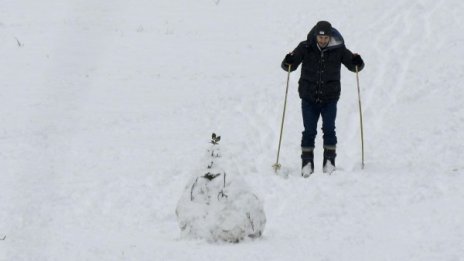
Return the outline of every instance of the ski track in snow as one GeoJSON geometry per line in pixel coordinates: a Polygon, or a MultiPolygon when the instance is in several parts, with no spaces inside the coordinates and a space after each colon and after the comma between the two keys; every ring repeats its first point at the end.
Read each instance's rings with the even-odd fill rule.
{"type": "Polygon", "coordinates": [[[462,12],[464,5],[461,1],[399,1],[392,3],[378,1],[346,3],[336,0],[319,4],[296,0],[285,3],[278,1],[246,1],[152,2],[147,0],[133,6],[119,0],[111,3],[62,4],[52,1],[41,4],[8,2],[0,13],[0,57],[4,62],[0,77],[1,91],[0,165],[2,169],[0,209],[0,240],[0,260],[409,260],[461,260],[464,255],[463,162],[464,95],[461,87],[464,77],[462,12]],[[342,92],[337,121],[339,170],[330,176],[322,174],[322,134],[319,127],[315,155],[316,173],[307,180],[300,177],[300,140],[303,127],[297,90],[299,69],[291,75],[280,161],[282,165],[281,176],[275,175],[271,166],[275,163],[287,74],[279,68],[281,59],[301,41],[315,22],[326,18],[340,29],[350,49],[361,54],[366,62],[366,69],[360,73],[365,128],[366,169],[360,170],[359,118],[355,75],[342,68],[342,92]],[[220,134],[227,175],[241,175],[263,200],[268,221],[262,238],[237,244],[212,243],[181,239],[174,211],[185,184],[204,167],[203,157],[212,131],[220,134]]]}

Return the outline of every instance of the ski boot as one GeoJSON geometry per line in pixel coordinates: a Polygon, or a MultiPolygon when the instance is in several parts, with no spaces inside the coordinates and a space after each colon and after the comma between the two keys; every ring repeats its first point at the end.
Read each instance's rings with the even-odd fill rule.
{"type": "Polygon", "coordinates": [[[335,147],[331,148],[333,147],[328,148],[326,147],[324,148],[323,163],[323,173],[326,173],[331,174],[336,169],[335,165],[336,151],[335,147]]]}
{"type": "Polygon", "coordinates": [[[302,156],[301,154],[302,162],[302,172],[301,170],[302,175],[304,178],[308,178],[314,171],[314,160],[313,148],[307,149],[309,148],[306,148],[302,150],[302,156]]]}

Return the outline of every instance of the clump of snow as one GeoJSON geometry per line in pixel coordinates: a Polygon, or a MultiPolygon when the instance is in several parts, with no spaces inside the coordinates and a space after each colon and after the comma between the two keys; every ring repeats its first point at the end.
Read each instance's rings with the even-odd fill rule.
{"type": "Polygon", "coordinates": [[[176,211],[178,222],[182,232],[182,236],[186,238],[201,238],[210,241],[215,241],[238,242],[248,237],[253,238],[260,237],[263,232],[266,221],[263,205],[260,199],[252,192],[244,181],[235,175],[225,172],[221,165],[222,159],[218,142],[220,138],[213,134],[212,144],[207,156],[208,161],[207,166],[199,175],[195,175],[187,184],[181,197],[178,203],[176,211]]]}

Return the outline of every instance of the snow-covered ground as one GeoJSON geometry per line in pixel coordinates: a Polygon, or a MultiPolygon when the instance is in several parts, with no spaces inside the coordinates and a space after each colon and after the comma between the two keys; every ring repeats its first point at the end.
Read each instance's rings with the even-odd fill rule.
{"type": "Polygon", "coordinates": [[[464,2],[456,0],[385,1],[221,0],[58,1],[2,0],[0,13],[0,240],[0,260],[387,260],[464,260],[464,91],[462,87],[464,79],[464,2]],[[275,161],[287,74],[279,68],[283,56],[297,46],[317,20],[329,20],[342,33],[349,48],[364,58],[367,67],[360,75],[365,127],[366,167],[361,171],[360,131],[355,74],[342,69],[342,91],[337,120],[339,170],[332,176],[322,175],[322,142],[319,132],[316,153],[316,174],[307,179],[300,178],[300,142],[302,127],[300,104],[296,89],[299,73],[292,73],[281,156],[282,171],[288,178],[275,175],[271,167],[275,161]],[[220,133],[223,155],[229,160],[227,173],[241,176],[264,202],[267,221],[263,237],[238,244],[212,243],[182,239],[174,211],[186,183],[202,166],[201,160],[212,132],[220,133]]]}

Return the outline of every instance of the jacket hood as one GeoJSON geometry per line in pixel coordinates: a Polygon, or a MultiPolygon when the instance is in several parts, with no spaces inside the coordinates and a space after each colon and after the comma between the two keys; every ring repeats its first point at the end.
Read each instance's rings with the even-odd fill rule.
{"type": "MultiPolygon", "coordinates": [[[[342,47],[344,46],[344,40],[342,36],[338,30],[332,27],[331,36],[331,37],[330,41],[328,45],[325,49],[332,49],[342,47]]],[[[317,48],[317,44],[316,35],[317,37],[316,30],[316,26],[314,26],[308,34],[307,36],[307,40],[310,46],[315,47],[317,48]]]]}

